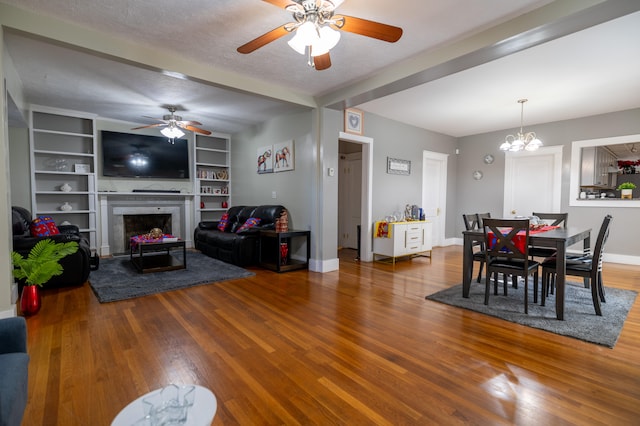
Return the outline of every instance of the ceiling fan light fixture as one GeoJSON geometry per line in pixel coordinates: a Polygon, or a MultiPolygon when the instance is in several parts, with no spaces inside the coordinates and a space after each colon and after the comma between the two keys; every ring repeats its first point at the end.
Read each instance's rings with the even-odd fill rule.
{"type": "Polygon", "coordinates": [[[181,131],[178,127],[173,126],[169,126],[162,129],[161,132],[163,135],[170,139],[183,137],[185,133],[181,131]]]}
{"type": "Polygon", "coordinates": [[[311,55],[315,57],[328,53],[332,48],[336,46],[339,41],[341,36],[339,32],[333,29],[328,26],[324,26],[319,31],[320,35],[319,39],[314,43],[312,44],[311,55]]]}

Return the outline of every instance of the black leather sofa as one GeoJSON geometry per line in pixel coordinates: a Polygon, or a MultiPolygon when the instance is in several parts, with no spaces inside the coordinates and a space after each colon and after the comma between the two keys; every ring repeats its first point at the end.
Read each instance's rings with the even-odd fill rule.
{"type": "Polygon", "coordinates": [[[228,209],[228,225],[224,232],[218,229],[219,221],[204,221],[199,223],[194,232],[194,240],[195,248],[207,255],[225,262],[241,266],[253,265],[258,263],[258,247],[259,241],[258,234],[260,230],[268,229],[275,229],[276,221],[286,209],[280,205],[264,205],[260,206],[235,206],[228,209]],[[238,229],[250,218],[260,218],[260,224],[238,233],[238,229]]]}
{"type": "Polygon", "coordinates": [[[50,236],[38,237],[31,236],[29,227],[32,220],[31,212],[21,207],[12,206],[13,250],[19,253],[23,256],[27,256],[31,249],[42,239],[51,239],[57,242],[63,242],[76,241],[80,247],[77,252],[67,256],[60,261],[64,271],[62,275],[52,277],[50,281],[45,284],[45,286],[54,286],[81,285],[87,281],[92,265],[96,265],[97,257],[91,259],[91,252],[89,242],[86,237],[82,236],[77,226],[73,225],[57,225],[60,234],[50,236]]]}

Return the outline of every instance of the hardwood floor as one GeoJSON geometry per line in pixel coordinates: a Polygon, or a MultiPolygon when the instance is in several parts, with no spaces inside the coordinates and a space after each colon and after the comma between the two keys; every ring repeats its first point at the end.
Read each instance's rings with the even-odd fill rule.
{"type": "MultiPolygon", "coordinates": [[[[254,267],[254,277],[101,305],[88,286],[43,290],[43,310],[27,320],[30,357],[29,399],[23,425],[108,425],[122,408],[142,394],[170,383],[195,383],[212,389],[219,403],[213,425],[348,424],[404,425],[417,424],[505,424],[534,425],[571,424],[608,425],[639,424],[640,418],[640,300],[635,301],[614,350],[426,300],[424,296],[461,282],[461,247],[435,248],[432,262],[423,257],[390,265],[354,262],[355,251],[341,250],[340,271],[323,274],[301,271],[279,274],[254,267]]],[[[606,286],[639,290],[640,266],[605,264],[604,273],[606,286]]]]}

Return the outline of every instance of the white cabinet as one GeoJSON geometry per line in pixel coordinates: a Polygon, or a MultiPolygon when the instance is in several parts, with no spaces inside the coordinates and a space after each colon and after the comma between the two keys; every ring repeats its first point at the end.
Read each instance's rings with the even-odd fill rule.
{"type": "Polygon", "coordinates": [[[373,256],[375,261],[377,255],[389,258],[394,262],[396,258],[404,256],[413,256],[423,254],[428,254],[431,258],[432,242],[432,223],[424,221],[413,221],[409,222],[393,222],[388,224],[389,233],[389,237],[378,237],[374,238],[373,247],[373,256]]]}
{"type": "Polygon", "coordinates": [[[196,175],[194,192],[195,196],[195,222],[219,220],[222,215],[231,205],[231,196],[230,185],[231,181],[230,170],[230,135],[215,133],[209,136],[195,134],[195,151],[194,155],[196,175]]]}
{"type": "Polygon", "coordinates": [[[582,149],[581,170],[581,181],[580,186],[590,188],[599,188],[608,189],[612,186],[611,175],[609,171],[610,166],[614,166],[617,159],[610,151],[603,147],[588,147],[582,149]]]}
{"type": "Polygon", "coordinates": [[[52,217],[57,224],[68,222],[79,227],[81,232],[89,239],[91,249],[94,250],[96,245],[96,144],[95,115],[35,106],[30,110],[30,156],[32,203],[32,212],[34,216],[47,215],[52,217]]]}

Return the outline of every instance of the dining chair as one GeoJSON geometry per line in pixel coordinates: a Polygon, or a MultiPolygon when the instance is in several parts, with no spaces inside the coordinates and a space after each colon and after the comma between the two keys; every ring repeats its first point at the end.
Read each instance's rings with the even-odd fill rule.
{"type": "MultiPolygon", "coordinates": [[[[485,297],[484,304],[488,306],[490,290],[490,276],[494,274],[494,294],[498,295],[497,274],[501,273],[512,276],[515,282],[519,276],[524,278],[524,295],[525,313],[528,313],[528,283],[530,274],[534,276],[534,303],[537,302],[538,276],[538,269],[539,263],[529,259],[529,229],[530,221],[526,219],[500,219],[484,218],[483,223],[486,245],[485,253],[486,275],[485,297]]],[[[507,296],[507,281],[504,279],[504,295],[507,296]]]]}
{"type": "Polygon", "coordinates": [[[477,214],[479,222],[479,227],[482,228],[483,224],[483,220],[486,218],[491,218],[491,214],[488,212],[486,213],[479,213],[477,214]]]}
{"type": "MultiPolygon", "coordinates": [[[[605,292],[602,277],[602,260],[604,252],[604,246],[608,238],[612,217],[611,215],[606,215],[600,228],[594,249],[593,256],[588,256],[581,259],[573,259],[567,260],[566,267],[566,276],[577,276],[588,279],[591,290],[593,303],[596,315],[602,316],[601,306],[600,302],[606,302],[605,297],[605,292]]],[[[544,260],[541,264],[542,268],[542,276],[541,305],[545,306],[545,297],[548,295],[549,287],[553,285],[556,268],[556,258],[552,257],[544,260]]]]}
{"type": "MultiPolygon", "coordinates": [[[[485,258],[485,246],[484,242],[474,241],[472,244],[472,249],[475,249],[475,247],[479,247],[479,250],[474,250],[473,255],[473,261],[478,262],[479,264],[479,270],[477,280],[478,283],[480,283],[484,266],[485,258]]],[[[480,221],[477,214],[462,214],[465,227],[467,231],[474,230],[480,230],[480,221]]]]}
{"type": "MultiPolygon", "coordinates": [[[[532,215],[537,217],[551,226],[560,226],[566,229],[568,218],[568,213],[539,213],[533,212],[532,215]]],[[[529,248],[529,253],[532,258],[534,257],[545,258],[550,257],[556,254],[556,250],[554,248],[533,246],[529,248]]]]}

